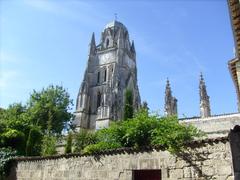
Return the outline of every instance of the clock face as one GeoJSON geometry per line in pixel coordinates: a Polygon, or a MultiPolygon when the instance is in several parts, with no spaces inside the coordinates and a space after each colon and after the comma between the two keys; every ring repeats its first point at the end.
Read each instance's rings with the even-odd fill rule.
{"type": "Polygon", "coordinates": [[[99,65],[101,65],[111,63],[113,62],[115,58],[113,57],[115,57],[113,53],[114,52],[107,52],[109,53],[100,54],[99,57],[99,65]]]}

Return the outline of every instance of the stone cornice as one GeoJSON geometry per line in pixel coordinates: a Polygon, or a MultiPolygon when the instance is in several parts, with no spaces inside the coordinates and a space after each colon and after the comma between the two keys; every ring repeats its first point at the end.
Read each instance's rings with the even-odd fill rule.
{"type": "MultiPolygon", "coordinates": [[[[72,158],[92,156],[105,156],[109,155],[126,154],[130,154],[147,152],[156,151],[163,151],[166,149],[162,146],[158,146],[147,146],[141,147],[137,149],[136,148],[128,147],[120,148],[112,150],[107,150],[103,151],[90,155],[83,154],[79,153],[74,154],[70,154],[56,155],[43,157],[39,156],[25,157],[18,157],[14,159],[14,160],[18,162],[23,161],[29,161],[27,162],[33,161],[37,161],[50,160],[66,158],[72,158]]],[[[226,137],[212,138],[204,139],[200,140],[196,140],[188,142],[186,142],[186,146],[190,147],[191,148],[203,147],[204,146],[207,144],[211,144],[225,143],[229,141],[229,139],[226,135],[226,137]]]]}

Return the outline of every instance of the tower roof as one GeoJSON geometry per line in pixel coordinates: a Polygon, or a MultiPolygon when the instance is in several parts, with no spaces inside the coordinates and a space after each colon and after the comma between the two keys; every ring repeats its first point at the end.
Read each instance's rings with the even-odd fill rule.
{"type": "Polygon", "coordinates": [[[104,29],[110,28],[117,27],[125,29],[128,29],[124,26],[126,25],[124,25],[120,22],[115,20],[111,22],[106,25],[104,29]]]}

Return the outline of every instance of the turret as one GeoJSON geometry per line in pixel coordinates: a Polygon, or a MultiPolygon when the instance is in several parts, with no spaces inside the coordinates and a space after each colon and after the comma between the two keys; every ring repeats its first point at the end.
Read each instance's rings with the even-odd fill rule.
{"type": "Polygon", "coordinates": [[[203,118],[211,116],[210,107],[209,96],[208,96],[205,83],[202,73],[201,72],[200,77],[199,89],[200,101],[200,116],[203,118]]]}
{"type": "Polygon", "coordinates": [[[96,53],[96,44],[95,39],[95,35],[93,32],[91,40],[89,47],[89,57],[91,55],[95,55],[96,53]]]}
{"type": "Polygon", "coordinates": [[[177,115],[177,100],[176,98],[172,96],[172,93],[170,85],[168,78],[167,80],[165,92],[165,113],[167,116],[172,115],[177,115]]]}

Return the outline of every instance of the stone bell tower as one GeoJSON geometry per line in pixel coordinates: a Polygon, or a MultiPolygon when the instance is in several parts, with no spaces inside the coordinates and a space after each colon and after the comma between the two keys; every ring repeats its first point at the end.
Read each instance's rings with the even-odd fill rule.
{"type": "Polygon", "coordinates": [[[100,43],[96,45],[94,33],[93,33],[89,47],[89,52],[87,65],[82,83],[78,93],[77,100],[74,124],[79,128],[90,129],[100,129],[109,126],[109,122],[112,120],[120,120],[123,118],[124,98],[126,89],[130,89],[133,94],[133,106],[136,111],[141,105],[137,81],[136,51],[135,53],[134,41],[130,42],[127,28],[122,23],[117,21],[110,22],[112,23],[107,24],[102,33],[100,43]]]}

